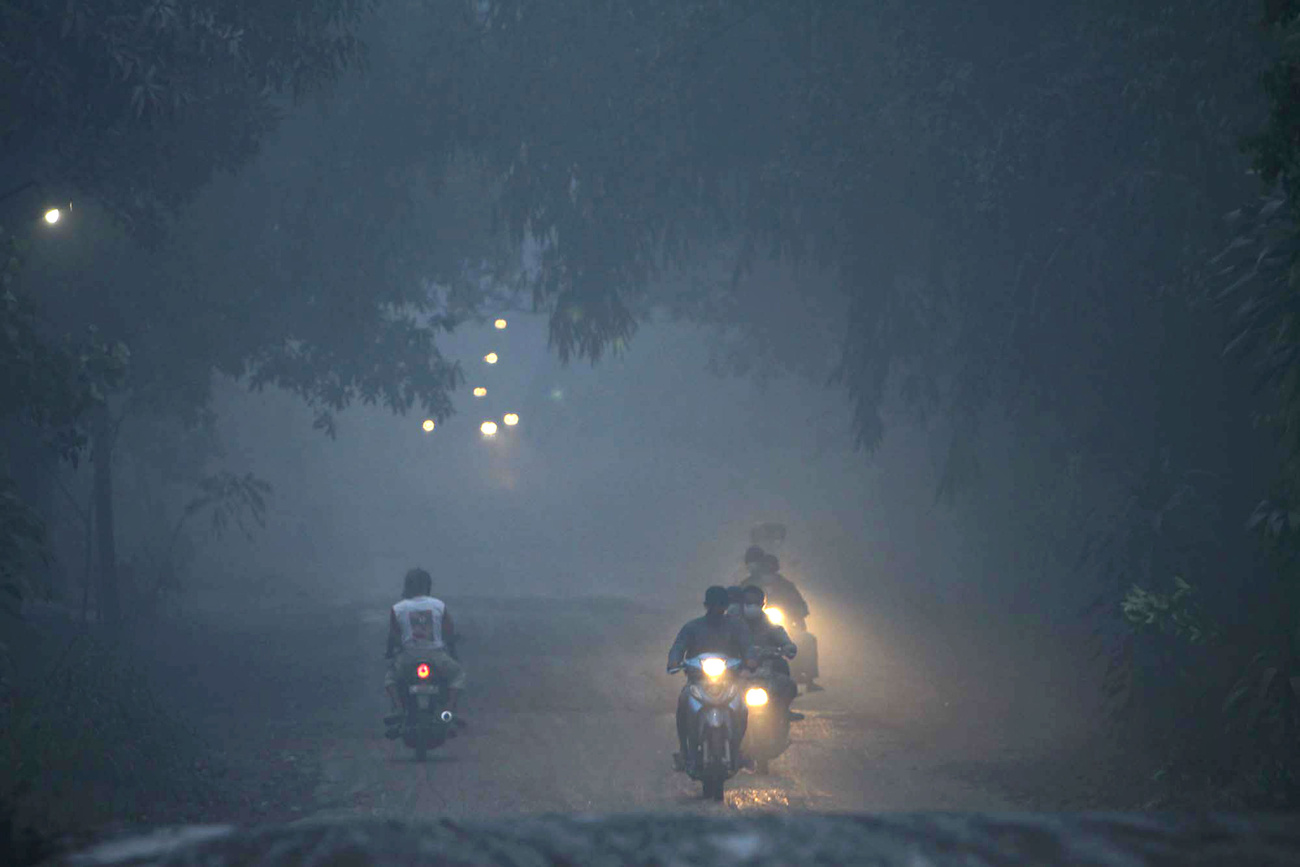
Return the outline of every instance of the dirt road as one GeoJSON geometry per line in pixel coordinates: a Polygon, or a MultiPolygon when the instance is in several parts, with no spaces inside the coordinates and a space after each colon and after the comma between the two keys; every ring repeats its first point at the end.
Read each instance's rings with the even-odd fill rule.
{"type": "Polygon", "coordinates": [[[999,809],[1008,806],[997,794],[976,789],[943,769],[959,756],[906,729],[875,722],[870,712],[838,699],[833,665],[824,680],[828,691],[799,700],[808,720],[796,724],[793,745],[766,775],[743,773],[731,781],[721,805],[701,801],[699,785],[670,770],[675,741],[672,710],[679,681],[663,673],[664,656],[680,619],[673,614],[613,600],[510,601],[466,600],[453,603],[466,640],[461,655],[472,679],[462,709],[472,728],[417,764],[410,750],[383,737],[380,717],[387,711],[382,686],[385,610],[377,604],[350,604],[352,629],[315,656],[318,671],[328,675],[317,695],[336,698],[325,707],[299,709],[315,718],[314,735],[298,741],[299,759],[317,764],[321,776],[312,801],[297,811],[308,816],[365,816],[411,820],[553,812],[599,812],[756,809],[842,811],[999,809]]]}

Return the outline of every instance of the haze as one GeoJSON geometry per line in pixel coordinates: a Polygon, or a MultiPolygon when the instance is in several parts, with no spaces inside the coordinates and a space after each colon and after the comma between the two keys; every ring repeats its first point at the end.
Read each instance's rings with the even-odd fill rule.
{"type": "Polygon", "coordinates": [[[142,78],[95,12],[61,36],[57,14],[0,15],[0,44],[46,45],[98,114],[92,119],[0,53],[14,119],[0,160],[10,343],[4,445],[16,516],[10,533],[3,575],[24,602],[9,655],[10,768],[29,788],[3,794],[21,825],[49,835],[120,823],[255,821],[361,815],[408,819],[562,811],[1006,809],[1295,806],[1295,759],[1261,725],[1296,734],[1287,711],[1233,728],[1242,694],[1294,709],[1261,670],[1288,671],[1295,614],[1288,329],[1268,317],[1290,304],[1283,264],[1293,240],[1281,96],[1259,85],[1292,22],[1208,0],[1164,14],[1067,2],[1023,16],[1017,10],[678,2],[653,15],[625,4],[337,4],[296,0],[306,26],[271,8],[232,23],[149,24],[166,85],[142,78]],[[789,749],[761,772],[736,774],[719,808],[671,766],[677,679],[663,671],[670,643],[713,584],[736,585],[755,526],[785,525],[776,555],[809,602],[825,692],[803,691],[789,749]],[[408,569],[425,568],[464,632],[464,732],[420,763],[384,732],[383,637],[408,569]],[[59,688],[109,711],[72,713],[59,688]]]}

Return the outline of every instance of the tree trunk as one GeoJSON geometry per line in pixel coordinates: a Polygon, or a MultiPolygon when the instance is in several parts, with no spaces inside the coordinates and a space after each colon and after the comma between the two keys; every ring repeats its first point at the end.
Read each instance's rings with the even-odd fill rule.
{"type": "Polygon", "coordinates": [[[101,622],[113,627],[120,623],[121,617],[115,541],[112,482],[112,457],[114,442],[114,426],[107,406],[100,406],[94,413],[92,456],[94,467],[93,486],[94,520],[98,544],[99,568],[98,606],[101,622]]]}
{"type": "Polygon", "coordinates": [[[94,547],[94,505],[92,496],[92,501],[87,507],[85,512],[84,555],[84,567],[82,575],[82,610],[81,615],[83,625],[88,622],[88,614],[91,585],[94,579],[93,557],[94,547]]]}

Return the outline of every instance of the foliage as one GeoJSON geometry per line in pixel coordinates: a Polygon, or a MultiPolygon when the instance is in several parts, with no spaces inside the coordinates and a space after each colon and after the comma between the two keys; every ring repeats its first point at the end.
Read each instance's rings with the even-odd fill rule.
{"type": "Polygon", "coordinates": [[[205,534],[218,540],[235,528],[251,540],[254,527],[265,528],[266,499],[272,491],[270,484],[250,473],[241,476],[227,470],[204,476],[195,483],[196,493],[187,501],[164,539],[159,544],[141,543],[133,556],[123,563],[123,586],[133,599],[129,609],[135,616],[147,620],[157,615],[161,607],[182,590],[184,574],[198,551],[198,544],[186,531],[200,516],[207,515],[209,519],[205,534]]]}
{"type": "MultiPolygon", "coordinates": [[[[254,183],[260,220],[230,221],[231,212],[213,208],[195,220],[197,194],[215,174],[248,166],[289,103],[335,84],[362,59],[360,31],[376,4],[369,0],[304,0],[285,3],[174,3],[169,0],[115,0],[109,3],[5,4],[0,22],[0,84],[19,121],[3,132],[15,169],[37,177],[43,186],[79,196],[75,233],[46,245],[22,277],[41,287],[42,315],[51,329],[96,328],[132,348],[132,366],[111,397],[110,413],[95,441],[108,467],[124,419],[153,416],[201,426],[208,418],[213,374],[226,373],[258,389],[270,385],[291,390],[317,409],[317,426],[333,434],[334,413],[359,400],[405,412],[418,403],[434,418],[445,418],[460,371],[438,353],[434,338],[452,322],[430,314],[417,256],[395,257],[393,247],[374,243],[355,271],[322,259],[320,248],[343,251],[376,239],[377,221],[362,222],[333,208],[317,182],[322,165],[307,166],[314,200],[274,201],[276,191],[254,183]],[[376,265],[400,260],[404,267],[385,270],[376,265]]],[[[98,514],[101,587],[108,608],[116,581],[109,477],[96,475],[98,514]]]]}
{"type": "MultiPolygon", "coordinates": [[[[729,292],[745,300],[758,258],[806,261],[829,280],[802,281],[788,291],[832,330],[841,349],[837,377],[855,403],[857,442],[870,448],[881,440],[884,402],[899,397],[917,412],[940,410],[954,422],[954,462],[990,400],[1058,414],[1088,447],[1103,451],[1119,438],[1110,418],[1148,425],[1177,402],[1156,397],[1187,365],[1166,360],[1161,332],[1185,266],[1216,238],[1215,217],[1245,185],[1235,141],[1259,103],[1254,77],[1264,59],[1246,10],[1236,3],[1200,0],[1194,13],[1116,3],[1082,3],[989,11],[996,28],[922,4],[836,4],[684,0],[644,8],[636,3],[506,1],[479,17],[448,13],[436,26],[461,33],[467,45],[450,71],[430,56],[430,79],[453,81],[469,108],[458,121],[459,138],[502,179],[498,204],[504,226],[544,248],[534,287],[539,306],[552,312],[552,339],[562,357],[592,357],[630,334],[651,282],[727,243],[734,252],[734,282],[706,281],[722,301],[678,305],[696,312],[723,309],[764,345],[797,305],[728,303],[729,292]],[[1134,383],[1128,370],[1159,370],[1158,381],[1134,383]],[[1174,104],[1200,106],[1195,114],[1170,110],[1174,104]]],[[[1219,363],[1207,345],[1199,366],[1219,363]]]]}
{"type": "Polygon", "coordinates": [[[24,642],[23,675],[18,697],[0,732],[0,801],[15,804],[14,831],[21,841],[35,832],[48,838],[126,818],[137,821],[159,815],[163,804],[175,806],[192,802],[196,791],[212,786],[195,771],[194,759],[208,751],[170,705],[163,701],[143,649],[83,634],[73,639],[65,628],[24,642]]]}
{"type": "Polygon", "coordinates": [[[54,342],[44,332],[36,308],[19,289],[18,279],[24,248],[18,239],[0,232],[0,365],[0,419],[22,423],[48,436],[50,445],[64,458],[74,459],[84,443],[84,432],[77,427],[79,418],[92,404],[103,399],[104,392],[121,380],[129,355],[122,343],[107,344],[94,329],[88,329],[87,339],[79,345],[69,340],[54,342]]]}
{"type": "MultiPolygon", "coordinates": [[[[86,440],[79,423],[83,412],[103,399],[104,393],[122,379],[127,361],[126,349],[119,344],[105,344],[93,330],[82,344],[52,342],[43,334],[33,305],[20,293],[17,277],[23,250],[18,239],[0,232],[0,420],[42,437],[46,446],[59,456],[75,463],[86,440]]],[[[20,616],[22,600],[36,590],[29,579],[34,564],[49,557],[43,518],[22,499],[7,466],[0,467],[0,620],[8,635],[20,616]]],[[[13,682],[10,648],[0,641],[0,703],[6,702],[13,682]]]]}
{"type": "Polygon", "coordinates": [[[198,483],[200,494],[188,502],[175,532],[179,532],[185,521],[207,510],[211,516],[212,530],[219,536],[228,530],[232,524],[246,535],[251,535],[245,520],[250,517],[259,527],[265,527],[265,497],[271,493],[271,486],[263,480],[257,478],[250,473],[240,476],[230,472],[222,472],[203,479],[198,483]]]}
{"type": "Polygon", "coordinates": [[[1149,591],[1137,585],[1132,586],[1121,603],[1121,611],[1126,621],[1137,629],[1150,629],[1185,640],[1191,644],[1196,645],[1214,642],[1218,636],[1218,629],[1194,601],[1194,589],[1180,576],[1173,576],[1174,591],[1170,594],[1149,591]]]}
{"type": "Polygon", "coordinates": [[[354,26],[373,5],[372,0],[291,0],[277,3],[156,0],[78,0],[55,4],[33,0],[9,0],[0,7],[0,134],[10,176],[34,180],[59,196],[97,199],[131,227],[143,232],[160,229],[175,209],[211,180],[214,172],[231,170],[248,160],[278,115],[277,95],[284,92],[299,96],[328,83],[361,56],[354,26]]]}

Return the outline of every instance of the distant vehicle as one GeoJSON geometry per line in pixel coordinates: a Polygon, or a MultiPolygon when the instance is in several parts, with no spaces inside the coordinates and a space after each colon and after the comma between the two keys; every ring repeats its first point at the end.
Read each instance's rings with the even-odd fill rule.
{"type": "Polygon", "coordinates": [[[692,778],[701,782],[705,799],[723,800],[725,782],[737,773],[740,766],[739,745],[740,715],[743,711],[740,679],[738,673],[743,661],[710,652],[686,659],[677,671],[685,671],[689,681],[689,706],[693,715],[689,729],[684,769],[692,778]]]}
{"type": "MultiPolygon", "coordinates": [[[[817,637],[808,630],[806,618],[795,616],[783,607],[781,594],[770,591],[766,613],[773,623],[784,626],[793,642],[799,647],[799,653],[796,659],[791,661],[791,674],[797,682],[815,691],[821,688],[814,683],[820,671],[817,637]]],[[[763,522],[752,527],[750,533],[750,543],[769,553],[774,553],[782,549],[787,537],[787,526],[779,522],[763,522]]]]}

